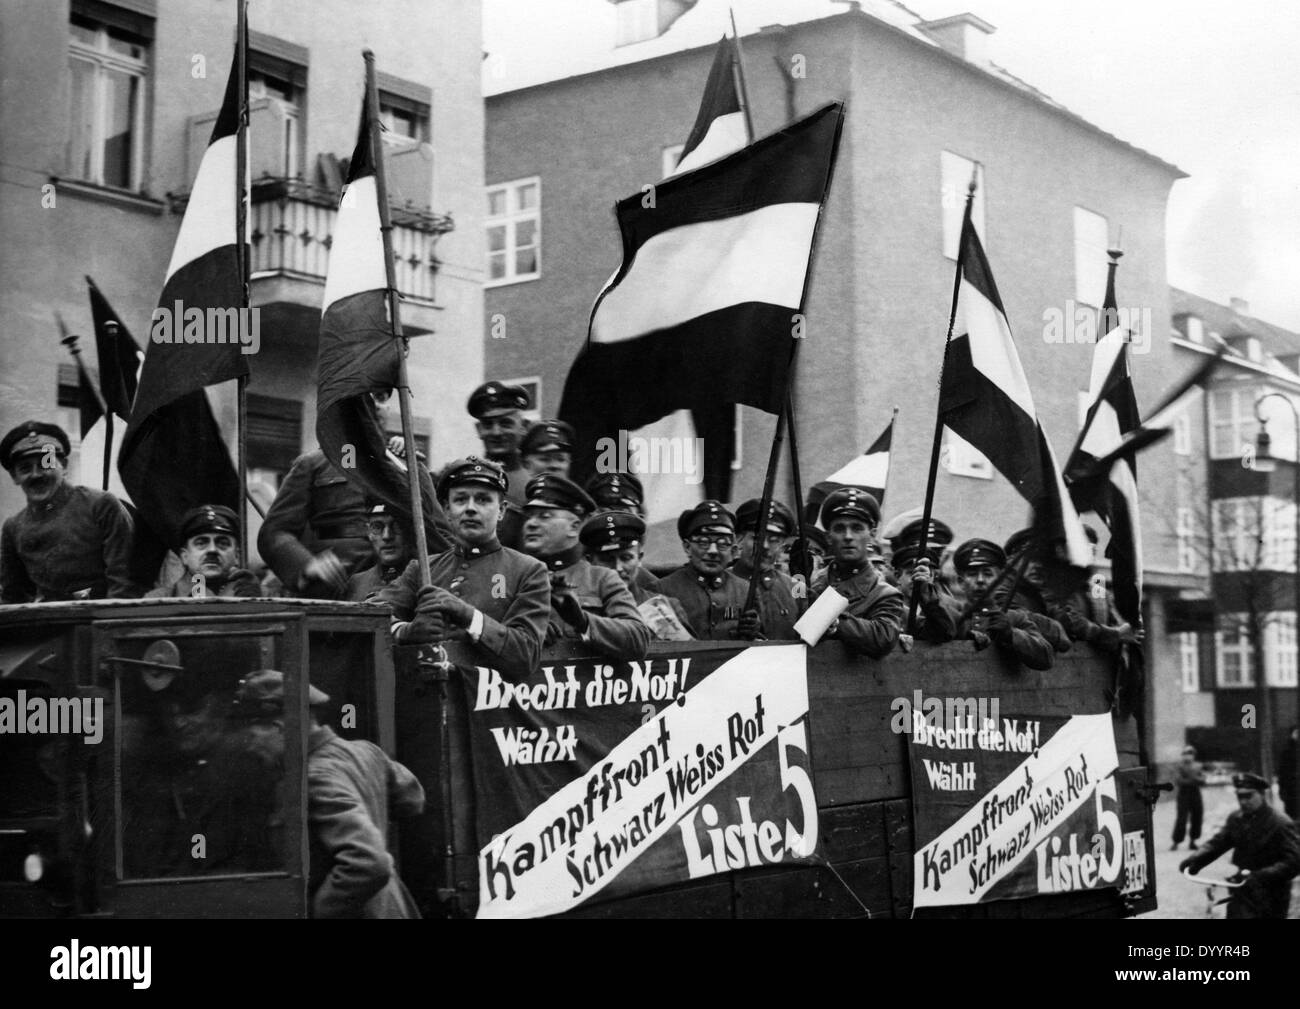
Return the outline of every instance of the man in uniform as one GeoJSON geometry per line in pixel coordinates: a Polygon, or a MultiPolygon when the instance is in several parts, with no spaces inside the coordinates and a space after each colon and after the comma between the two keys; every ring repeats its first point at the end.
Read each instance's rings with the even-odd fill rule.
{"type": "Polygon", "coordinates": [[[139,594],[131,581],[129,568],[133,531],[132,519],[113,494],[67,483],[67,467],[70,445],[66,433],[56,425],[29,420],[11,430],[0,442],[0,461],[26,496],[26,508],[4,522],[0,535],[0,603],[44,602],[80,598],[130,598],[139,594]]]}
{"type": "Polygon", "coordinates": [[[1244,772],[1233,777],[1239,809],[1230,814],[1224,826],[1195,854],[1182,861],[1178,868],[1194,874],[1230,849],[1234,851],[1233,862],[1245,880],[1242,886],[1233,890],[1227,908],[1227,918],[1260,918],[1283,919],[1287,917],[1292,879],[1300,872],[1300,837],[1295,824],[1285,815],[1272,808],[1265,799],[1270,785],[1262,776],[1244,772]]]}
{"type": "Polygon", "coordinates": [[[737,532],[737,558],[732,567],[734,573],[749,581],[758,580],[757,600],[764,638],[771,640],[799,640],[793,626],[805,607],[807,597],[806,586],[799,587],[801,598],[795,599],[796,585],[790,575],[779,572],[777,566],[780,557],[797,531],[795,517],[788,507],[776,500],[771,501],[766,522],[762,524],[762,543],[759,572],[755,572],[752,566],[753,554],[760,524],[758,519],[761,500],[752,498],[741,504],[736,512],[737,532]]]}
{"type": "Polygon", "coordinates": [[[913,594],[919,598],[913,636],[932,643],[942,643],[955,639],[960,615],[960,605],[939,581],[938,573],[943,550],[953,539],[953,533],[947,524],[932,518],[926,536],[920,519],[909,522],[891,541],[891,555],[896,584],[909,611],[913,594]]]}
{"type": "Polygon", "coordinates": [[[531,475],[523,465],[519,449],[526,425],[521,412],[529,408],[529,396],[523,388],[494,381],[488,381],[474,390],[468,401],[467,409],[476,422],[476,430],[483,444],[483,457],[499,465],[505,473],[509,486],[507,498],[521,507],[524,501],[524,486],[531,475]]]}
{"type": "Polygon", "coordinates": [[[195,507],[183,516],[181,524],[181,542],[177,551],[186,572],[169,587],[161,586],[146,593],[147,597],[185,597],[260,598],[262,594],[260,582],[251,572],[241,566],[239,521],[234,511],[226,506],[209,504],[195,507]]]}
{"type": "Polygon", "coordinates": [[[550,614],[550,587],[545,566],[539,561],[499,544],[496,531],[506,504],[506,475],[498,464],[471,456],[448,464],[438,482],[438,492],[456,541],[451,549],[430,559],[431,584],[421,587],[417,561],[412,561],[401,575],[374,598],[391,606],[394,616],[393,637],[398,644],[443,641],[453,663],[494,668],[504,676],[520,681],[536,670],[550,614]]]}
{"type": "Polygon", "coordinates": [[[800,540],[796,537],[790,548],[789,567],[791,572],[807,571],[809,585],[825,570],[829,555],[829,545],[824,531],[814,525],[805,522],[803,532],[807,545],[806,555],[800,540]]]}
{"type": "Polygon", "coordinates": [[[596,513],[584,522],[580,536],[587,557],[594,565],[613,570],[627,586],[639,611],[650,627],[655,640],[684,640],[694,637],[689,620],[679,601],[660,592],[657,579],[653,579],[653,587],[647,588],[637,579],[644,555],[643,545],[646,527],[642,518],[629,512],[610,510],[596,513]],[[656,619],[654,606],[648,612],[644,604],[651,600],[662,600],[682,627],[679,632],[668,618],[656,619]]]}
{"type": "Polygon", "coordinates": [[[520,443],[520,455],[530,478],[546,473],[569,476],[572,457],[572,450],[575,438],[573,428],[563,421],[547,420],[533,425],[528,429],[520,443]]]}
{"type": "Polygon", "coordinates": [[[841,641],[853,652],[878,659],[888,654],[896,645],[906,615],[901,594],[881,578],[869,560],[869,548],[880,519],[879,506],[873,495],[857,487],[844,487],[831,492],[822,503],[820,521],[826,531],[832,555],[831,564],[811,586],[813,599],[831,588],[848,599],[848,606],[823,636],[841,641]]]}
{"type": "Polygon", "coordinates": [[[595,511],[595,504],[584,491],[562,474],[542,473],[528,482],[523,533],[524,550],[544,563],[551,581],[551,615],[546,642],[560,639],[579,640],[589,643],[602,654],[623,661],[644,659],[652,635],[624,581],[607,568],[593,566],[583,556],[580,532],[583,519],[595,511]]]}
{"type": "Polygon", "coordinates": [[[367,528],[368,537],[374,552],[375,563],[349,578],[344,597],[347,601],[367,601],[404,572],[414,555],[414,533],[409,523],[384,502],[375,502],[370,507],[367,528]]]}
{"type": "Polygon", "coordinates": [[[590,478],[584,488],[596,504],[599,510],[612,510],[632,513],[644,519],[645,517],[643,484],[635,474],[620,472],[598,473],[590,478]]]}
{"type": "Polygon", "coordinates": [[[988,540],[977,538],[961,543],[954,555],[954,562],[965,596],[963,615],[956,630],[958,639],[971,638],[980,650],[991,642],[1012,653],[1028,668],[1042,670],[1051,668],[1054,663],[1054,648],[1040,631],[1028,612],[1018,607],[1000,608],[996,600],[997,593],[990,592],[1006,567],[1006,556],[1001,547],[988,540]]]}
{"type": "Polygon", "coordinates": [[[735,543],[735,518],[722,504],[714,500],[706,500],[679,516],[677,529],[687,556],[687,563],[659,580],[659,591],[679,601],[697,638],[704,640],[756,639],[761,633],[761,621],[757,608],[742,613],[748,594],[748,582],[728,569],[735,543]]]}

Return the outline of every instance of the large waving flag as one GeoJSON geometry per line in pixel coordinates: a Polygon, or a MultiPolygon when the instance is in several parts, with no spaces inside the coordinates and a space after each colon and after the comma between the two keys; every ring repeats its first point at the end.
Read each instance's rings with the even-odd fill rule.
{"type": "Polygon", "coordinates": [[[832,491],[845,487],[857,487],[867,490],[883,506],[890,462],[894,417],[865,452],[810,488],[805,515],[806,522],[815,522],[822,502],[832,491]]]}
{"type": "MultiPolygon", "coordinates": [[[[1116,450],[1125,435],[1137,429],[1140,422],[1128,355],[1129,332],[1117,324],[1115,285],[1117,254],[1112,253],[1102,311],[1104,335],[1095,346],[1089,392],[1089,405],[1079,440],[1066,465],[1067,475],[1116,450]]],[[[1108,553],[1112,563],[1112,580],[1116,609],[1124,619],[1136,626],[1141,624],[1142,553],[1135,457],[1129,456],[1115,460],[1107,473],[1069,484],[1070,495],[1079,512],[1094,511],[1110,529],[1108,553]]]]}
{"type": "MultiPolygon", "coordinates": [[[[401,345],[394,332],[388,306],[388,286],[368,100],[364,102],[358,139],[351,159],[335,225],[324,293],[318,356],[317,437],[322,451],[334,466],[369,495],[386,502],[402,515],[411,516],[405,463],[387,449],[387,436],[370,393],[387,393],[398,386],[401,345]]],[[[450,548],[449,530],[436,499],[428,471],[418,464],[430,552],[450,548]]]]}
{"type": "Polygon", "coordinates": [[[232,66],[222,106],[191,192],[157,308],[118,464],[123,483],[147,523],[170,545],[179,538],[179,521],[186,511],[199,504],[217,503],[239,510],[241,483],[205,392],[207,386],[244,376],[249,367],[240,342],[244,289],[236,246],[238,198],[236,189],[237,135],[242,92],[236,64],[232,66]]]}
{"type": "Polygon", "coordinates": [[[959,305],[961,314],[946,356],[940,392],[940,418],[947,427],[983,453],[1034,509],[1035,524],[1049,542],[1064,542],[1067,561],[1078,567],[1088,566],[1090,551],[1083,528],[1059,472],[1053,451],[1040,423],[1003,306],[980,240],[967,212],[961,231],[959,305]]]}
{"type": "Polygon", "coordinates": [[[592,308],[588,339],[569,373],[559,414],[576,429],[581,450],[573,469],[580,474],[592,472],[600,438],[637,429],[678,409],[707,409],[716,402],[746,404],[774,414],[783,410],[792,348],[803,331],[798,317],[816,230],[834,165],[843,118],[843,104],[832,103],[739,151],[616,204],[624,248],[623,266],[592,308]]]}

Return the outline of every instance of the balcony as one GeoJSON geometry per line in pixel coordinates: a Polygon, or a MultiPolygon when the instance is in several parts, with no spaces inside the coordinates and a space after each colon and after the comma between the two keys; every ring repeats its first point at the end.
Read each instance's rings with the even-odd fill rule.
{"type": "MultiPolygon", "coordinates": [[[[323,284],[326,275],[338,201],[337,194],[302,180],[264,177],[253,182],[248,236],[252,247],[251,278],[256,289],[260,281],[282,278],[323,284]]],[[[431,307],[436,307],[436,278],[440,262],[435,252],[438,239],[455,228],[451,216],[391,207],[395,281],[404,301],[431,307]]],[[[319,291],[314,305],[319,310],[319,291]]]]}

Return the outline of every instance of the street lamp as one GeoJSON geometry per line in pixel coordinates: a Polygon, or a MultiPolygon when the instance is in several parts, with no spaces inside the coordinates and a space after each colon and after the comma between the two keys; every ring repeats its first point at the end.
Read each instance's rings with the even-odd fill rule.
{"type": "MultiPolygon", "coordinates": [[[[1266,399],[1275,398],[1282,400],[1292,412],[1296,427],[1294,449],[1297,454],[1293,464],[1294,480],[1293,500],[1296,510],[1296,563],[1293,578],[1293,605],[1295,634],[1297,651],[1297,671],[1300,675],[1300,411],[1290,397],[1276,391],[1268,391],[1255,400],[1255,414],[1260,426],[1256,441],[1254,468],[1257,472],[1268,473],[1275,471],[1277,461],[1271,452],[1271,439],[1267,432],[1267,421],[1261,413],[1261,405],[1266,399]]],[[[1259,695],[1260,699],[1261,759],[1261,774],[1271,781],[1272,761],[1272,707],[1266,673],[1261,662],[1259,695]]]]}

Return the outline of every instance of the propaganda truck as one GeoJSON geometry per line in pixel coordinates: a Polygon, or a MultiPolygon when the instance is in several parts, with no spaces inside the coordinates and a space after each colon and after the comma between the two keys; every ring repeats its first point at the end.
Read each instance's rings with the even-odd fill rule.
{"type": "Polygon", "coordinates": [[[527,682],[509,682],[493,669],[454,667],[434,648],[392,646],[387,609],[375,605],[297,600],[158,599],[89,601],[0,607],[0,913],[1,917],[308,917],[307,683],[330,695],[320,717],[344,737],[371,739],[409,766],[426,786],[426,813],[397,827],[391,840],[402,876],[429,912],[455,917],[1124,917],[1155,908],[1151,812],[1155,794],[1133,687],[1121,683],[1113,660],[1080,644],[1043,672],[967,642],[916,646],[876,661],[852,655],[838,642],[656,643],[642,663],[619,663],[563,645],[549,648],[527,682]],[[239,710],[239,683],[248,673],[270,667],[286,674],[283,716],[239,710]]]}

